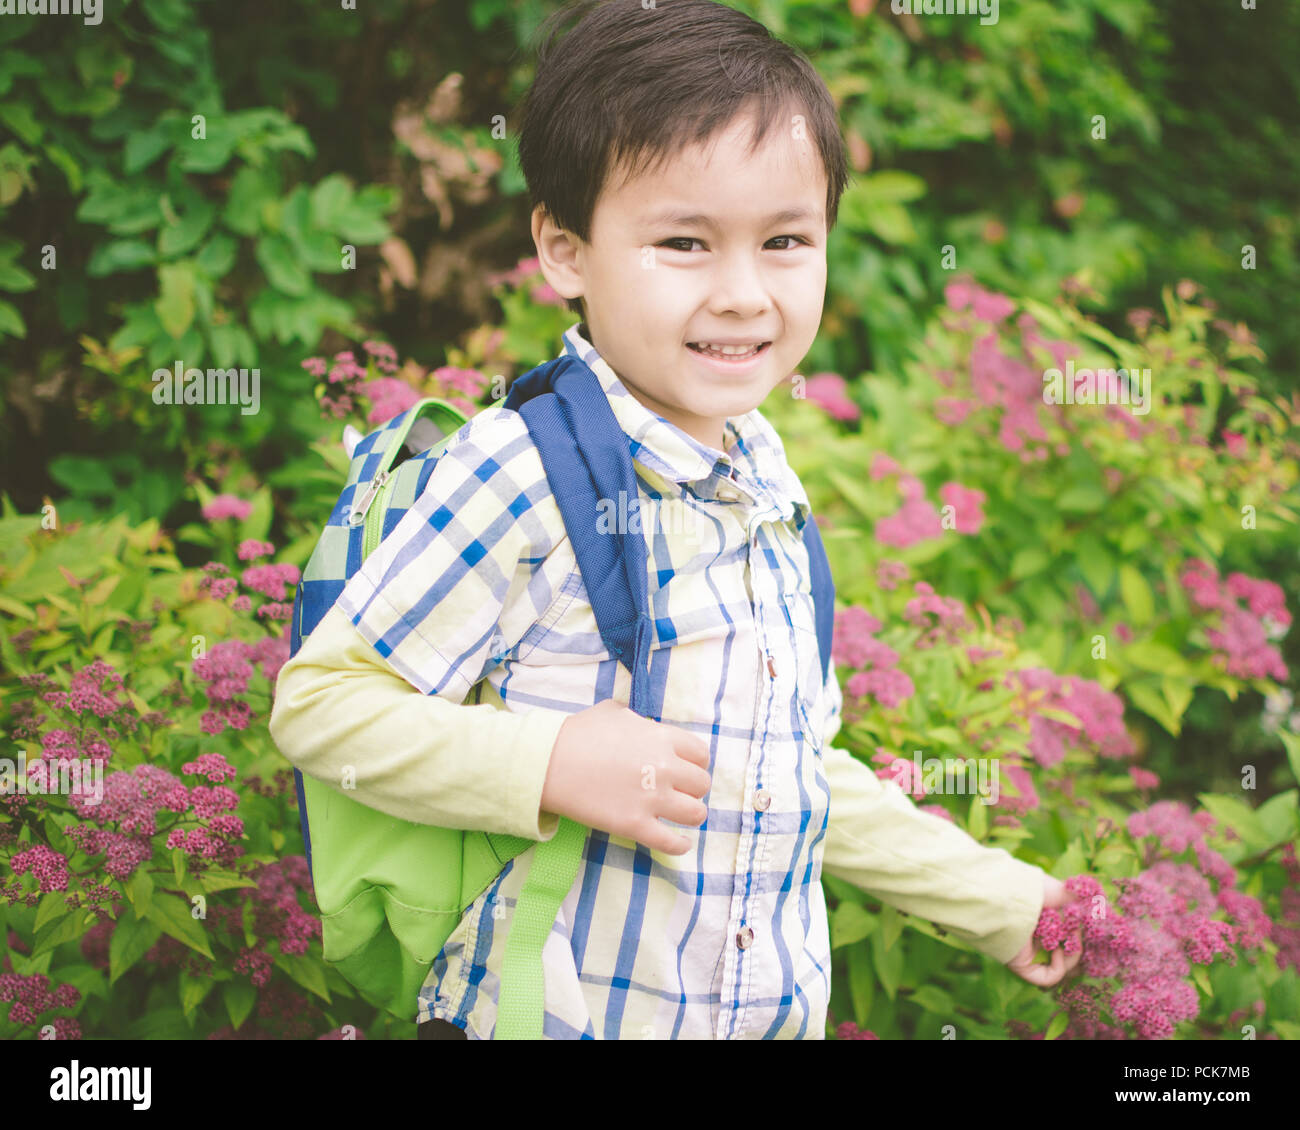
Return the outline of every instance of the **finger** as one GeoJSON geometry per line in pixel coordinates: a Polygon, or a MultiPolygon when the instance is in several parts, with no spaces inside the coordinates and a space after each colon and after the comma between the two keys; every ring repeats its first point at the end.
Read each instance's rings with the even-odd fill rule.
{"type": "Polygon", "coordinates": [[[656,807],[655,816],[685,825],[697,826],[703,823],[707,818],[708,807],[700,800],[685,793],[671,789],[656,807]]]}
{"type": "Polygon", "coordinates": [[[674,788],[683,793],[702,799],[708,792],[711,786],[711,777],[707,770],[703,769],[696,765],[679,760],[675,766],[672,776],[672,783],[674,788]]]}
{"type": "Polygon", "coordinates": [[[1063,978],[1065,970],[1065,956],[1062,949],[1058,948],[1052,952],[1051,960],[1044,983],[1044,987],[1050,987],[1056,985],[1063,978]]]}
{"type": "Polygon", "coordinates": [[[658,850],[673,855],[682,855],[691,850],[692,840],[685,835],[668,827],[657,820],[652,820],[646,831],[636,837],[636,841],[654,850],[658,850]]]}
{"type": "Polygon", "coordinates": [[[706,770],[709,764],[710,754],[708,745],[699,739],[684,731],[670,728],[673,734],[673,748],[678,756],[706,770]]]}

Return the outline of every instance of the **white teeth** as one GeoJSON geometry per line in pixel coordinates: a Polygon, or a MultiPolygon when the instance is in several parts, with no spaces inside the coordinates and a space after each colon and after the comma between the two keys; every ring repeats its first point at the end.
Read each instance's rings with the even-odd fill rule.
{"type": "Polygon", "coordinates": [[[763,343],[754,343],[750,345],[738,346],[718,346],[707,343],[698,343],[691,343],[700,351],[722,356],[735,357],[743,357],[756,353],[763,343]]]}

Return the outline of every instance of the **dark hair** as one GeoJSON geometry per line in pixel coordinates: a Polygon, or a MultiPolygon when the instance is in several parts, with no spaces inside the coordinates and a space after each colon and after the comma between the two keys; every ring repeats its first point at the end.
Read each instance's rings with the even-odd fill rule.
{"type": "MultiPolygon", "coordinates": [[[[523,101],[517,151],[533,210],[540,204],[558,226],[587,242],[596,203],[614,168],[624,166],[630,179],[692,144],[702,144],[757,102],[758,115],[747,153],[753,154],[785,108],[797,105],[805,115],[807,132],[819,151],[827,175],[826,228],[834,227],[840,199],[850,175],[835,105],[820,75],[804,55],[744,13],[711,0],[654,0],[644,8],[640,0],[581,0],[552,14],[539,28],[536,76],[523,101]],[[576,16],[577,25],[557,42],[560,27],[576,16]]],[[[569,310],[586,316],[581,299],[567,299],[569,310]]]]}

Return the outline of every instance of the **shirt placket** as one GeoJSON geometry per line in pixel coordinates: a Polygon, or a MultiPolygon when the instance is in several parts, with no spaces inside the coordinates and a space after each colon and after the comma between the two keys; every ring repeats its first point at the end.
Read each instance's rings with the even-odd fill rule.
{"type": "Polygon", "coordinates": [[[768,498],[739,475],[732,479],[720,479],[714,497],[721,501],[739,503],[748,509],[744,524],[748,588],[752,595],[751,613],[756,651],[756,687],[754,715],[737,857],[736,896],[729,926],[724,982],[731,990],[731,1008],[720,1011],[717,1039],[738,1039],[759,1024],[766,1028],[772,1017],[751,1015],[748,997],[757,982],[756,995],[771,995],[770,980],[780,972],[758,967],[759,954],[772,955],[772,939],[760,933],[774,928],[767,905],[773,897],[767,879],[771,866],[769,834],[762,815],[772,808],[774,800],[773,779],[779,770],[781,751],[773,747],[770,732],[784,724],[774,713],[780,702],[781,676],[769,637],[769,615],[776,589],[761,549],[761,527],[778,514],[768,498]]]}

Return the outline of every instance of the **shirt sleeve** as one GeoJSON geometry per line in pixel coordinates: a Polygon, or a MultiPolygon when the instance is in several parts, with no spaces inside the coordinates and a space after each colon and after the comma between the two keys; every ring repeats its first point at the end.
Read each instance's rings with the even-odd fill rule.
{"type": "Polygon", "coordinates": [[[1042,909],[1044,872],[1001,849],[983,845],[943,817],[921,811],[894,781],[883,780],[851,753],[830,745],[840,728],[842,695],[832,666],[826,685],[828,707],[823,750],[824,769],[832,795],[822,867],[826,873],[848,882],[897,909],[934,922],[981,953],[1005,964],[1030,940],[1042,909]]]}
{"type": "Polygon", "coordinates": [[[417,822],[549,840],[558,828],[558,816],[540,813],[540,796],[554,743],[567,712],[539,708],[518,712],[489,704],[465,705],[469,692],[535,625],[558,596],[568,568],[551,558],[554,547],[568,535],[523,418],[507,409],[489,409],[470,420],[439,458],[420,495],[349,580],[337,601],[279,673],[270,724],[273,739],[287,758],[303,772],[341,789],[345,770],[354,774],[355,798],[381,811],[417,822]]]}
{"type": "Polygon", "coordinates": [[[278,749],[301,771],[342,791],[346,773],[354,778],[355,788],[346,793],[377,810],[418,823],[516,835],[539,841],[551,840],[558,827],[558,815],[539,811],[550,755],[566,713],[542,708],[516,713],[487,704],[461,705],[420,693],[381,658],[336,604],[278,674],[269,728],[278,749]]]}

